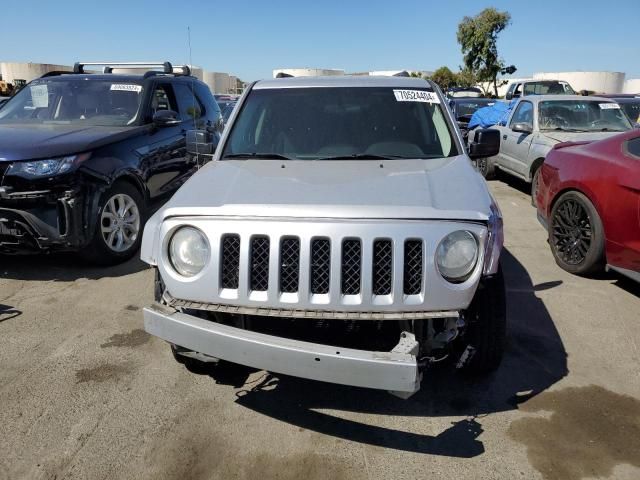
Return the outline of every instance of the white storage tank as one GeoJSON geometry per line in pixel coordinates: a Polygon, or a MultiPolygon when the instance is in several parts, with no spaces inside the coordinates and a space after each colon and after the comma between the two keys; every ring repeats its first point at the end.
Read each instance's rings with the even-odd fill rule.
{"type": "Polygon", "coordinates": [[[283,68],[279,69],[273,69],[273,77],[276,78],[279,73],[290,75],[295,77],[318,76],[335,76],[344,75],[346,71],[339,69],[333,69],[311,68],[283,68]]]}
{"type": "Polygon", "coordinates": [[[52,71],[72,71],[74,67],[70,66],[50,64],[33,63],[0,62],[0,75],[2,76],[2,80],[11,83],[18,79],[28,82],[45,74],[52,71]]]}
{"type": "Polygon", "coordinates": [[[640,95],[640,78],[635,78],[637,79],[630,79],[626,80],[624,86],[623,93],[630,94],[635,94],[640,95]]]}
{"type": "Polygon", "coordinates": [[[563,80],[568,82],[576,92],[584,90],[607,94],[620,93],[623,91],[625,75],[623,72],[581,72],[542,72],[534,74],[534,79],[547,80],[563,80]]]}

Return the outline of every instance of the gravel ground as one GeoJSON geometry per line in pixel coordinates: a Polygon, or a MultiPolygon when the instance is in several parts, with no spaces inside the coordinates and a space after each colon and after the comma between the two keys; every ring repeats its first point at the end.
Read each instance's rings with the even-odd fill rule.
{"type": "Polygon", "coordinates": [[[503,259],[508,291],[509,341],[507,354],[498,372],[475,382],[458,376],[446,367],[427,372],[421,392],[405,402],[386,393],[275,376],[241,367],[213,368],[202,374],[191,373],[173,360],[167,345],[143,332],[141,308],[152,301],[153,272],[136,260],[109,269],[93,269],[68,256],[34,257],[0,257],[0,479],[255,479],[387,479],[450,478],[525,479],[640,478],[640,286],[610,273],[591,280],[569,275],[555,265],[523,184],[494,181],[489,183],[505,215],[506,249],[503,259]]]}

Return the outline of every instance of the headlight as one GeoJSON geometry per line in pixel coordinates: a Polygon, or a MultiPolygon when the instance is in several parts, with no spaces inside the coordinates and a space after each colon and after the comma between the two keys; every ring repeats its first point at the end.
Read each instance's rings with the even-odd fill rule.
{"type": "Polygon", "coordinates": [[[174,269],[181,275],[187,277],[191,277],[199,273],[205,266],[209,258],[210,247],[206,238],[202,232],[195,228],[191,227],[182,227],[175,232],[172,237],[169,244],[169,258],[174,269]]]}
{"type": "Polygon", "coordinates": [[[7,173],[14,174],[20,174],[25,176],[34,178],[51,176],[66,173],[76,164],[90,157],[88,153],[86,154],[74,155],[57,158],[22,162],[14,162],[7,173]]]}
{"type": "Polygon", "coordinates": [[[478,244],[474,235],[467,231],[460,230],[451,233],[444,238],[440,243],[437,249],[436,256],[437,265],[440,273],[447,280],[453,283],[460,283],[467,279],[475,266],[478,258],[478,244]]]}

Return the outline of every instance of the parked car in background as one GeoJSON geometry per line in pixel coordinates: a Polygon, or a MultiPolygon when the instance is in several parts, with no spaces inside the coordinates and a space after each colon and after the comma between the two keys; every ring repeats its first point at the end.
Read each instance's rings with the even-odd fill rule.
{"type": "Polygon", "coordinates": [[[223,110],[222,111],[222,115],[223,121],[226,125],[228,122],[232,113],[235,108],[237,104],[237,102],[230,102],[232,103],[227,103],[223,110]]]}
{"type": "MultiPolygon", "coordinates": [[[[169,342],[177,360],[184,363],[224,360],[284,374],[342,384],[386,390],[405,397],[418,390],[426,365],[450,357],[461,371],[484,372],[497,368],[503,353],[506,327],[504,282],[499,263],[503,239],[501,215],[485,183],[474,170],[439,88],[432,82],[417,78],[339,76],[329,77],[275,78],[254,83],[245,94],[213,158],[147,223],[140,258],[157,269],[156,303],[144,310],[145,330],[169,342]]],[[[482,131],[468,150],[471,156],[498,152],[498,132],[482,131]]]]}
{"type": "Polygon", "coordinates": [[[606,95],[598,95],[601,97],[610,99],[618,103],[631,122],[640,128],[640,95],[628,94],[608,94],[606,95]]]}
{"type": "Polygon", "coordinates": [[[8,101],[10,97],[0,96],[0,108],[8,101]]]}
{"type": "Polygon", "coordinates": [[[477,98],[463,97],[461,98],[451,98],[448,102],[454,117],[455,118],[463,136],[463,140],[465,144],[467,143],[468,131],[468,124],[474,112],[481,108],[494,105],[497,100],[485,98],[477,98]]]}
{"type": "MultiPolygon", "coordinates": [[[[196,170],[196,165],[186,153],[186,129],[211,128],[219,134],[222,127],[220,111],[207,86],[190,75],[187,67],[174,68],[167,63],[158,65],[164,70],[133,75],[84,73],[84,64],[77,64],[73,73],[48,74],[29,83],[0,109],[0,253],[47,252],[56,250],[79,251],[98,263],[114,263],[131,257],[138,248],[148,208],[153,204],[167,199],[196,170]]],[[[141,64],[146,71],[150,64],[141,64]]]]}
{"type": "Polygon", "coordinates": [[[505,96],[506,101],[518,98],[522,96],[537,95],[575,95],[576,93],[568,82],[560,80],[525,80],[527,81],[512,82],[509,86],[505,96]]]}
{"type": "Polygon", "coordinates": [[[238,97],[234,95],[222,94],[215,94],[214,97],[221,111],[223,111],[226,107],[228,105],[236,102],[238,97]]]}
{"type": "Polygon", "coordinates": [[[558,265],[570,273],[587,274],[602,270],[606,266],[640,282],[640,131],[633,130],[601,141],[559,144],[547,156],[540,172],[536,201],[539,218],[548,232],[551,251],[558,265]]]}
{"type": "Polygon", "coordinates": [[[599,140],[632,129],[632,125],[617,103],[606,98],[561,95],[534,95],[520,98],[513,108],[505,125],[497,125],[493,127],[500,132],[501,141],[499,154],[494,157],[478,159],[478,170],[488,179],[492,176],[496,168],[531,183],[532,198],[536,198],[537,181],[540,168],[546,156],[553,146],[562,142],[599,140]]]}

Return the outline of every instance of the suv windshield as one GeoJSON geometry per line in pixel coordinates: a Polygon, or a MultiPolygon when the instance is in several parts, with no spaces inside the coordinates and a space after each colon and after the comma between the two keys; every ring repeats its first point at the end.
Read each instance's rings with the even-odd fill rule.
{"type": "Polygon", "coordinates": [[[594,100],[562,100],[560,101],[544,101],[539,103],[539,122],[540,130],[596,131],[626,131],[633,127],[617,103],[594,100]]]}
{"type": "Polygon", "coordinates": [[[542,81],[538,82],[529,82],[524,84],[524,95],[538,95],[561,94],[574,94],[576,93],[567,82],[559,81],[542,81]]]}
{"type": "Polygon", "coordinates": [[[457,149],[437,96],[430,90],[403,90],[386,87],[322,87],[309,88],[255,89],[250,93],[232,127],[222,158],[262,157],[267,158],[307,159],[432,158],[458,155],[457,149]]]}
{"type": "Polygon", "coordinates": [[[90,126],[121,126],[132,125],[137,119],[143,93],[143,85],[130,81],[83,80],[42,79],[31,82],[0,109],[0,124],[74,124],[90,126]]]}

